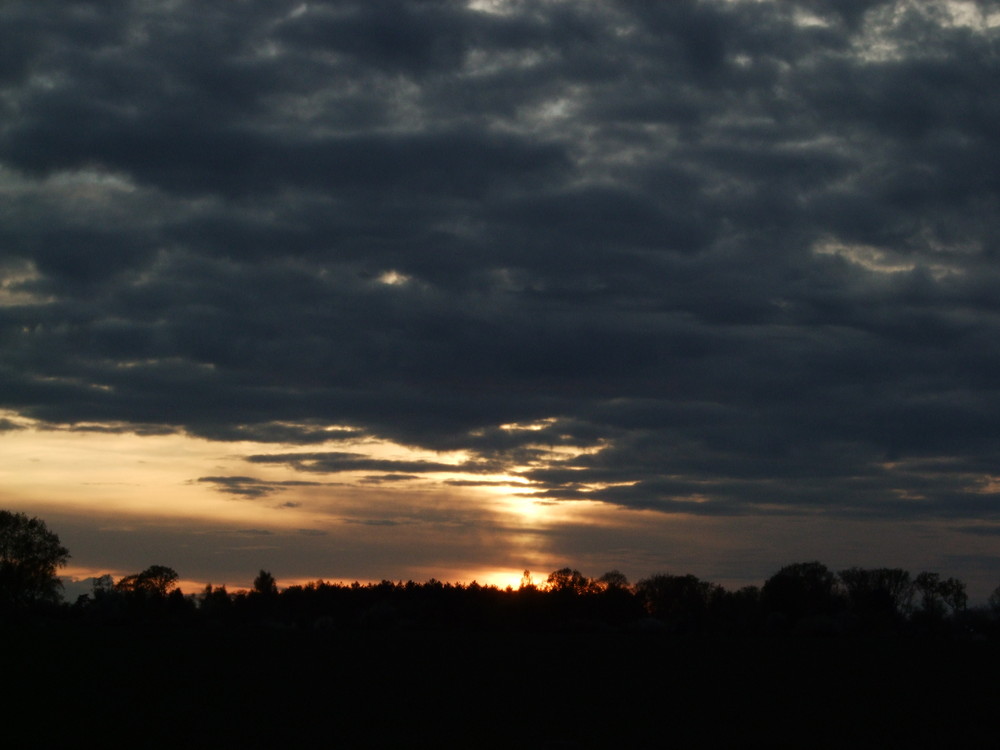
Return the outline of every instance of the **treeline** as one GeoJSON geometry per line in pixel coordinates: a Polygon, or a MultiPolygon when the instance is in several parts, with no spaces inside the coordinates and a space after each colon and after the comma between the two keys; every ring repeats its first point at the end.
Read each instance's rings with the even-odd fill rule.
{"type": "Polygon", "coordinates": [[[261,570],[251,589],[229,592],[225,586],[207,586],[198,594],[186,594],[176,587],[177,573],[159,564],[115,582],[109,575],[95,580],[92,592],[61,606],[65,617],[94,623],[165,622],[238,626],[247,625],[318,629],[380,629],[567,630],[624,629],[677,634],[762,635],[882,635],[933,634],[1000,638],[1000,585],[986,607],[969,608],[964,582],[927,572],[915,576],[896,568],[852,568],[835,573],[817,561],[787,565],[758,586],[749,586],[733,591],[691,575],[658,574],[632,583],[617,570],[592,579],[569,567],[554,571],[538,584],[526,570],[519,588],[444,582],[433,579],[427,582],[331,583],[323,580],[281,588],[270,572],[261,570]]]}
{"type": "Polygon", "coordinates": [[[1000,636],[1000,586],[993,592],[986,607],[969,609],[965,583],[927,571],[914,576],[899,568],[850,568],[836,573],[817,561],[785,565],[759,587],[751,586],[732,591],[692,575],[657,574],[633,584],[617,569],[592,579],[569,567],[554,571],[539,585],[526,570],[518,589],[437,581],[336,584],[323,581],[281,588],[271,573],[262,569],[249,590],[232,592],[209,585],[199,594],[186,594],[177,586],[178,574],[172,568],[158,564],[115,581],[109,574],[93,580],[92,591],[70,604],[60,601],[57,568],[65,565],[70,553],[40,519],[0,509],[0,621],[40,613],[93,623],[173,622],[243,625],[256,624],[295,628],[381,629],[385,628],[544,629],[595,629],[624,628],[682,634],[855,634],[955,633],[988,636],[1000,636]]]}

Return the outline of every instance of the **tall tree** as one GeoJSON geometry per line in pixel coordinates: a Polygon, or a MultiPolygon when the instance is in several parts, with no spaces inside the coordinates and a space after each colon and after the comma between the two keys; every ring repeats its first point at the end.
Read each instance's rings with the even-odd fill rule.
{"type": "Polygon", "coordinates": [[[265,570],[261,569],[258,575],[253,582],[253,593],[259,595],[269,597],[277,596],[278,592],[278,588],[276,580],[270,572],[265,570]]]}
{"type": "Polygon", "coordinates": [[[58,599],[61,582],[56,575],[58,567],[65,565],[70,555],[67,549],[61,545],[59,537],[48,529],[40,519],[8,511],[0,511],[0,608],[18,608],[40,601],[54,601],[58,599]]]}

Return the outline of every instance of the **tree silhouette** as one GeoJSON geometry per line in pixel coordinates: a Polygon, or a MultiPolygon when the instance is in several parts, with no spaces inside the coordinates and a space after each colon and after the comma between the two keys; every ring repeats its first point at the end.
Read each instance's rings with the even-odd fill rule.
{"type": "Polygon", "coordinates": [[[625,574],[615,569],[601,575],[596,582],[599,588],[606,591],[611,590],[625,590],[629,588],[629,581],[625,574]]]}
{"type": "Polygon", "coordinates": [[[261,569],[258,575],[253,582],[253,593],[263,596],[270,597],[275,597],[278,593],[278,589],[276,581],[272,574],[268,571],[261,569]]]}
{"type": "Polygon", "coordinates": [[[113,593],[115,584],[113,578],[110,574],[105,574],[94,578],[92,582],[92,594],[95,600],[109,595],[113,593]]]}
{"type": "Polygon", "coordinates": [[[908,611],[913,593],[913,583],[908,572],[902,569],[889,568],[866,569],[856,567],[841,571],[838,575],[845,589],[849,604],[853,613],[864,620],[873,621],[891,622],[908,611]]]}
{"type": "Polygon", "coordinates": [[[140,573],[127,576],[118,581],[115,587],[119,592],[139,594],[162,599],[176,583],[178,575],[172,568],[161,565],[152,565],[140,573]]]}
{"type": "Polygon", "coordinates": [[[549,590],[553,592],[564,592],[578,595],[586,593],[591,590],[591,581],[577,570],[566,567],[555,571],[549,574],[546,581],[549,590]]]}
{"type": "Polygon", "coordinates": [[[233,608],[233,602],[224,584],[215,588],[210,582],[198,597],[199,606],[202,613],[212,617],[224,617],[228,616],[233,608]]]}
{"type": "Polygon", "coordinates": [[[693,575],[679,575],[659,574],[639,581],[636,585],[636,592],[646,611],[650,616],[662,621],[672,630],[678,632],[692,632],[700,630],[705,624],[712,601],[722,588],[714,584],[701,580],[693,575]]]}
{"type": "Polygon", "coordinates": [[[950,577],[940,582],[939,587],[940,595],[945,602],[951,609],[953,614],[957,615],[961,612],[965,611],[968,600],[965,583],[955,578],[950,577]]]}
{"type": "Polygon", "coordinates": [[[0,510],[0,608],[16,609],[41,601],[54,601],[58,599],[61,583],[56,574],[57,568],[65,564],[70,555],[67,549],[61,545],[58,536],[47,528],[44,522],[37,518],[29,518],[24,514],[0,510]]]}
{"type": "Polygon", "coordinates": [[[762,597],[766,609],[773,613],[780,613],[793,621],[808,617],[831,615],[836,611],[840,601],[836,575],[820,562],[805,562],[785,566],[767,580],[762,589],[762,597]]]}
{"type": "Polygon", "coordinates": [[[924,571],[917,575],[915,579],[915,587],[921,596],[921,612],[925,617],[935,619],[943,618],[945,614],[945,604],[943,596],[942,582],[938,573],[924,571]]]}
{"type": "Polygon", "coordinates": [[[988,605],[991,611],[996,615],[1000,615],[1000,585],[998,585],[991,593],[988,600],[988,605]]]}

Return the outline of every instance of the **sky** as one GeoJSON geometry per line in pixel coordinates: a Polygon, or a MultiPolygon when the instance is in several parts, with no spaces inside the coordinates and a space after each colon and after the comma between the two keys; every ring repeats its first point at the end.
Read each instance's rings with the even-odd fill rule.
{"type": "Polygon", "coordinates": [[[760,583],[784,564],[818,559],[832,568],[893,566],[959,577],[982,599],[1000,582],[1000,167],[1000,3],[893,0],[602,0],[250,2],[17,0],[0,4],[0,506],[43,518],[72,554],[65,581],[171,565],[186,585],[247,586],[262,567],[284,584],[308,580],[474,580],[507,585],[569,565],[593,577],[617,568],[634,580],[658,573],[692,574],[731,587],[760,583]]]}

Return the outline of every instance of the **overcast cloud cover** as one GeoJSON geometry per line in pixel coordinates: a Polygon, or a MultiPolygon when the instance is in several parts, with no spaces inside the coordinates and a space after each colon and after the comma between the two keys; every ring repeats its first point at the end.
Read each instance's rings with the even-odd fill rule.
{"type": "Polygon", "coordinates": [[[434,451],[468,451],[453,487],[512,470],[548,501],[596,500],[626,508],[711,516],[820,514],[875,522],[927,520],[982,534],[998,532],[1000,430],[1000,7],[996,2],[823,1],[245,2],[39,0],[0,5],[0,407],[47,424],[271,442],[276,450],[247,456],[245,475],[191,478],[248,499],[283,490],[260,481],[254,470],[276,463],[299,470],[303,486],[331,485],[346,470],[399,484],[450,467],[430,461],[391,461],[357,451],[315,451],[336,425],[344,438],[379,438],[434,451]]]}

